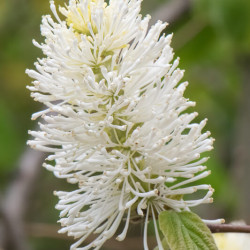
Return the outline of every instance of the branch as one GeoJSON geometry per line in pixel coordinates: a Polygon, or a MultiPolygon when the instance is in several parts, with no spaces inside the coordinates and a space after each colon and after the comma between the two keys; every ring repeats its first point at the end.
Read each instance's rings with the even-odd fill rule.
{"type": "Polygon", "coordinates": [[[212,233],[250,233],[250,226],[248,225],[241,225],[223,224],[207,224],[208,227],[212,233]]]}
{"type": "MultiPolygon", "coordinates": [[[[60,229],[60,225],[41,223],[27,223],[25,226],[25,232],[26,230],[28,236],[32,237],[41,238],[58,239],[68,241],[70,245],[70,243],[73,239],[74,238],[70,237],[65,234],[59,234],[57,231],[60,229]]],[[[111,250],[117,250],[115,249],[124,250],[130,249],[137,250],[142,250],[143,248],[141,244],[138,244],[139,241],[142,241],[142,238],[139,236],[134,236],[130,237],[126,237],[124,241],[122,243],[118,241],[113,237],[105,242],[104,247],[111,250]]],[[[148,236],[148,243],[149,249],[153,249],[156,245],[155,238],[154,236],[148,236]]],[[[88,244],[92,242],[97,236],[93,234],[92,234],[85,240],[85,244],[88,244]]]]}
{"type": "Polygon", "coordinates": [[[249,224],[250,222],[250,197],[249,192],[250,184],[249,186],[250,166],[250,156],[249,152],[250,144],[250,135],[249,131],[250,117],[250,100],[249,96],[250,90],[250,73],[249,69],[250,65],[250,56],[245,55],[240,58],[236,62],[240,68],[241,72],[241,78],[242,80],[240,84],[241,93],[238,97],[239,102],[237,111],[236,116],[233,134],[229,137],[234,139],[228,144],[232,146],[232,156],[231,175],[237,191],[237,204],[236,211],[239,217],[243,219],[249,224]]]}
{"type": "Polygon", "coordinates": [[[26,250],[27,249],[23,227],[23,218],[27,209],[29,203],[29,199],[31,194],[34,189],[35,180],[36,180],[39,174],[40,167],[45,158],[45,154],[34,150],[28,147],[27,148],[19,161],[19,167],[16,174],[15,178],[10,185],[2,202],[1,209],[1,213],[2,221],[1,230],[4,236],[5,237],[1,238],[0,247],[3,247],[5,249],[26,250]]]}
{"type": "Polygon", "coordinates": [[[156,11],[151,14],[152,18],[150,23],[153,24],[159,20],[172,24],[180,19],[184,13],[188,12],[191,8],[191,0],[173,0],[169,2],[168,2],[165,4],[160,6],[156,11]]]}
{"type": "MultiPolygon", "coordinates": [[[[180,20],[180,18],[192,8],[192,4],[191,0],[173,0],[165,4],[160,6],[156,11],[152,13],[152,18],[150,22],[150,25],[152,25],[159,20],[170,23],[170,25],[174,24],[176,21],[180,20]]],[[[181,48],[187,43],[191,40],[207,26],[207,23],[198,19],[194,17],[190,19],[176,32],[173,41],[175,51],[181,48]]]]}
{"type": "Polygon", "coordinates": [[[189,42],[197,36],[207,25],[208,24],[204,21],[200,20],[195,17],[193,17],[182,26],[175,34],[173,41],[175,50],[179,50],[180,49],[189,42]]]}

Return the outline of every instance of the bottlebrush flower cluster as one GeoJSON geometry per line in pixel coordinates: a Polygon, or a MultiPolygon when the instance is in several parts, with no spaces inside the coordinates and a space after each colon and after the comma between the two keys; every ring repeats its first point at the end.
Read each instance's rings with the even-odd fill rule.
{"type": "Polygon", "coordinates": [[[77,184],[77,189],[71,192],[58,191],[59,202],[56,208],[60,210],[61,233],[67,233],[77,239],[70,249],[99,249],[105,241],[115,235],[119,225],[124,225],[122,232],[117,236],[117,240],[123,240],[128,230],[130,220],[136,216],[140,217],[144,222],[144,249],[148,249],[147,242],[147,225],[149,220],[153,220],[159,249],[163,250],[156,224],[159,212],[169,209],[177,211],[186,210],[199,204],[212,202],[212,188],[208,185],[195,185],[194,182],[205,177],[210,173],[203,164],[208,159],[199,157],[201,153],[211,150],[213,141],[209,132],[202,133],[206,120],[199,123],[192,122],[198,113],[184,113],[187,108],[196,104],[183,97],[187,82],[180,83],[184,72],[178,68],[178,59],[173,60],[173,51],[170,45],[172,35],[160,35],[167,25],[159,21],[148,30],[149,15],[143,18],[140,13],[141,0],[110,0],[108,4],[103,0],[70,0],[66,7],[59,7],[59,13],[52,0],[51,7],[54,17],[47,15],[42,18],[41,33],[46,39],[41,45],[34,41],[34,45],[41,49],[46,57],[35,62],[36,70],[27,70],[27,74],[34,79],[33,85],[28,87],[34,100],[44,103],[46,109],[32,115],[33,120],[41,116],[43,120],[40,124],[40,131],[28,132],[35,138],[27,142],[31,147],[50,153],[44,166],[59,178],[64,178],[70,183],[77,184]],[[188,199],[188,195],[202,189],[200,199],[188,199]],[[92,234],[96,235],[96,239],[87,245],[83,242],[92,234]]]}

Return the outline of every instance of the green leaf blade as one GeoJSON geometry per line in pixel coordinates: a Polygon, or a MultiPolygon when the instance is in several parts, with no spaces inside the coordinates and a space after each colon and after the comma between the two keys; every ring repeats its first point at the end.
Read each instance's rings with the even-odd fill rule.
{"type": "Polygon", "coordinates": [[[159,216],[159,222],[160,228],[166,239],[169,245],[171,250],[177,250],[181,249],[192,250],[218,250],[211,233],[207,227],[197,215],[191,212],[185,211],[179,213],[171,210],[172,211],[166,211],[162,212],[159,216]]]}

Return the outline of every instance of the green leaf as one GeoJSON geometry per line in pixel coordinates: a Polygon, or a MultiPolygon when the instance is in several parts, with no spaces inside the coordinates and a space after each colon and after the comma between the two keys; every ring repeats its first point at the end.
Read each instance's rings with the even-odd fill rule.
{"type": "Polygon", "coordinates": [[[160,228],[167,241],[169,246],[171,250],[178,250],[182,249],[189,250],[218,250],[211,233],[207,226],[203,223],[199,216],[191,212],[185,211],[181,212],[177,212],[170,210],[172,211],[163,211],[159,216],[159,222],[160,228]]]}

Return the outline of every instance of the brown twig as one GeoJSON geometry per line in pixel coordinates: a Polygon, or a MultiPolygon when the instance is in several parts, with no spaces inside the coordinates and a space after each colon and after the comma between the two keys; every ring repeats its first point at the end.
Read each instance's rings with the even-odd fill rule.
{"type": "Polygon", "coordinates": [[[250,226],[248,225],[242,225],[224,224],[207,224],[208,227],[212,233],[250,233],[250,226]]]}
{"type": "MultiPolygon", "coordinates": [[[[27,223],[25,226],[25,230],[27,234],[29,237],[42,238],[50,238],[64,240],[69,242],[73,240],[73,238],[68,236],[65,234],[60,234],[57,232],[60,228],[60,225],[41,223],[27,223]]],[[[115,249],[124,250],[130,249],[137,250],[142,250],[143,248],[142,244],[137,243],[142,242],[142,238],[138,236],[134,236],[132,237],[126,237],[126,239],[122,242],[117,241],[114,237],[105,242],[104,247],[111,250],[117,250],[115,249]]],[[[155,237],[149,235],[148,240],[148,245],[151,250],[156,246],[155,237]]],[[[96,235],[92,234],[85,240],[85,244],[87,244],[93,241],[96,237],[96,235]]]]}
{"type": "Polygon", "coordinates": [[[178,50],[185,46],[189,42],[201,32],[207,25],[208,24],[204,21],[198,20],[198,19],[194,17],[188,21],[176,32],[174,38],[173,37],[173,42],[175,50],[178,50]]]}
{"type": "Polygon", "coordinates": [[[7,190],[6,194],[1,205],[1,210],[2,224],[1,226],[4,237],[1,238],[0,247],[3,247],[5,249],[26,250],[28,249],[26,244],[24,232],[23,227],[23,218],[27,210],[29,202],[30,195],[34,188],[35,181],[39,174],[40,167],[45,158],[45,154],[34,150],[30,148],[27,148],[21,158],[19,164],[18,170],[14,179],[7,190]]]}
{"type": "Polygon", "coordinates": [[[238,96],[239,102],[237,110],[233,134],[229,137],[234,139],[228,144],[234,146],[233,148],[231,164],[231,173],[232,179],[235,185],[237,194],[237,204],[236,211],[239,217],[244,218],[246,223],[250,224],[250,197],[249,192],[250,184],[249,186],[250,170],[250,156],[249,152],[250,146],[250,135],[249,131],[250,115],[250,100],[249,96],[250,90],[250,55],[243,55],[235,62],[240,68],[241,77],[242,81],[238,84],[241,91],[238,96]]]}
{"type": "Polygon", "coordinates": [[[154,24],[156,21],[160,20],[172,24],[181,18],[182,15],[190,10],[191,6],[191,0],[174,0],[167,2],[167,3],[160,6],[156,11],[151,14],[152,18],[150,24],[154,24]]]}

